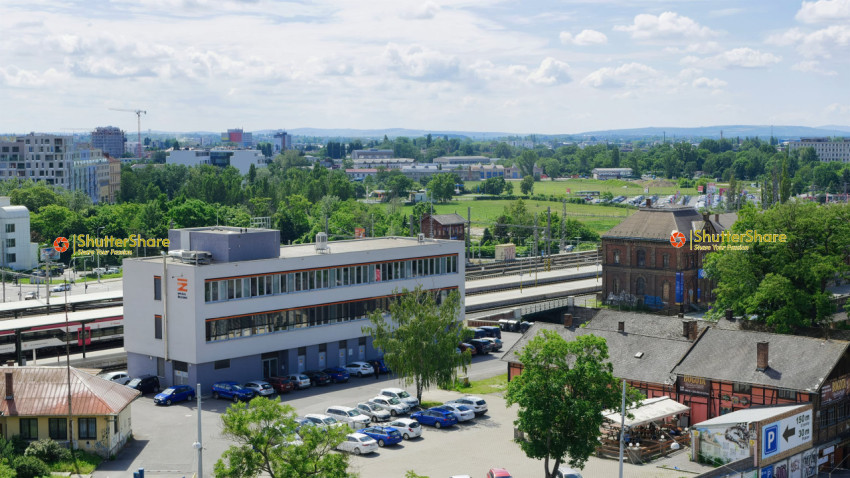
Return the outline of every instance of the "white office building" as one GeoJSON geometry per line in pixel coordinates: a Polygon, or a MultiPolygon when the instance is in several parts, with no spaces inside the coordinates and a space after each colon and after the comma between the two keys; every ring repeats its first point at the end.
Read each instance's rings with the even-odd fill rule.
{"type": "Polygon", "coordinates": [[[826,162],[837,161],[846,163],[850,162],[850,139],[844,138],[839,138],[834,140],[826,137],[818,138],[802,138],[798,141],[791,141],[788,143],[789,151],[797,150],[808,147],[813,147],[819,160],[826,162]]]}
{"type": "Polygon", "coordinates": [[[35,268],[38,263],[38,244],[30,242],[30,213],[25,206],[11,206],[9,197],[0,197],[0,236],[0,247],[2,247],[2,253],[0,253],[1,265],[16,270],[29,270],[35,268]]]}
{"type": "Polygon", "coordinates": [[[171,150],[166,157],[166,164],[178,164],[188,166],[197,166],[203,164],[208,164],[221,167],[232,166],[236,168],[242,175],[248,174],[251,164],[255,165],[255,167],[267,167],[266,158],[260,150],[248,149],[188,149],[171,150]]]}
{"type": "Polygon", "coordinates": [[[279,231],[218,226],[169,231],[170,251],[167,257],[124,259],[125,346],[130,375],[156,374],[164,384],[201,383],[206,390],[216,380],[245,380],[336,366],[380,356],[361,327],[369,325],[367,315],[376,310],[387,310],[390,299],[402,289],[412,290],[419,285],[443,298],[452,290],[464,291],[463,242],[399,237],[376,238],[326,243],[326,249],[316,244],[280,246],[279,231]]]}

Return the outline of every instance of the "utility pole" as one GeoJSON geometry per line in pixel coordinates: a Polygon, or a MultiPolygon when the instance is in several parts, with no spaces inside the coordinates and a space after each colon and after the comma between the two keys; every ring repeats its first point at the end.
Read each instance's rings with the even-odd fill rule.
{"type": "Polygon", "coordinates": [[[471,263],[472,252],[471,239],[471,207],[468,207],[467,216],[467,232],[466,236],[467,252],[467,263],[471,263]]]}
{"type": "Polygon", "coordinates": [[[546,243],[547,251],[546,249],[547,260],[551,261],[551,207],[547,207],[547,218],[546,239],[546,243]]]}
{"type": "Polygon", "coordinates": [[[623,478],[624,439],[625,431],[624,423],[625,419],[626,409],[626,380],[623,378],[622,387],[621,419],[619,451],[619,478],[623,478]]]}
{"type": "Polygon", "coordinates": [[[197,441],[192,446],[198,450],[198,478],[203,478],[203,443],[202,439],[201,400],[201,383],[196,383],[197,415],[197,441]]]}
{"type": "Polygon", "coordinates": [[[562,215],[560,227],[560,239],[559,250],[562,254],[565,250],[565,233],[566,211],[566,199],[562,199],[562,215]]]}

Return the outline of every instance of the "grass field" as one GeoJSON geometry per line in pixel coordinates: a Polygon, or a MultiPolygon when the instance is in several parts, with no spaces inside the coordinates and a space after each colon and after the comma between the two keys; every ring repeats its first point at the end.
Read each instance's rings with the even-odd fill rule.
{"type": "MultiPolygon", "coordinates": [[[[696,188],[679,188],[674,182],[663,180],[643,180],[635,181],[580,179],[570,179],[562,181],[542,181],[534,183],[534,194],[553,195],[568,197],[574,197],[578,191],[595,191],[604,192],[609,191],[615,196],[619,195],[634,196],[644,194],[644,187],[649,187],[649,194],[666,195],[675,194],[677,190],[682,194],[693,195],[698,194],[696,188]],[[567,196],[566,189],[571,189],[571,194],[567,196]]],[[[466,188],[473,192],[481,182],[465,182],[466,188]]],[[[514,187],[514,193],[520,195],[519,180],[510,180],[514,187]]]]}
{"type": "MultiPolygon", "coordinates": [[[[450,202],[443,204],[435,204],[435,214],[448,214],[456,212],[466,219],[467,215],[467,208],[471,207],[471,218],[473,227],[486,227],[494,222],[512,200],[475,200],[471,197],[461,196],[450,202]]],[[[566,205],[568,217],[578,220],[596,232],[603,233],[618,224],[625,218],[634,213],[634,209],[619,208],[587,204],[568,204],[566,205]]],[[[525,200],[528,209],[533,213],[539,213],[540,224],[544,226],[546,219],[546,210],[550,207],[553,215],[560,215],[562,211],[562,202],[525,200]]],[[[404,213],[408,215],[412,213],[412,206],[405,206],[404,213]]]]}

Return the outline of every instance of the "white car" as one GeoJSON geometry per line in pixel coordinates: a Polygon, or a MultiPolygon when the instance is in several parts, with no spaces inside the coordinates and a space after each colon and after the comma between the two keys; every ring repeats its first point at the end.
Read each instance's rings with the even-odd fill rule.
{"type": "Polygon", "coordinates": [[[353,376],[361,377],[375,374],[374,373],[374,368],[371,364],[364,362],[356,361],[358,362],[352,362],[344,366],[348,373],[353,376]]]}
{"type": "Polygon", "coordinates": [[[308,388],[312,385],[311,384],[310,378],[303,374],[294,374],[286,376],[295,384],[297,390],[308,388]]]}
{"type": "Polygon", "coordinates": [[[346,424],[339,422],[336,418],[323,414],[308,414],[304,417],[312,422],[317,426],[321,427],[338,426],[343,426],[346,424]]]}
{"type": "Polygon", "coordinates": [[[456,404],[465,405],[469,407],[473,410],[476,415],[484,414],[488,410],[486,402],[483,398],[476,396],[468,395],[458,399],[452,400],[446,403],[451,403],[456,404]]]}
{"type": "Polygon", "coordinates": [[[272,386],[268,383],[264,381],[252,381],[244,384],[243,387],[249,389],[253,391],[257,394],[261,396],[269,396],[274,394],[275,392],[272,386]]]}
{"type": "Polygon", "coordinates": [[[70,291],[71,289],[71,285],[67,283],[63,283],[55,286],[51,288],[52,293],[53,292],[59,292],[70,291]]]}
{"type": "Polygon", "coordinates": [[[414,397],[404,390],[399,388],[386,388],[381,390],[381,395],[388,397],[396,398],[408,405],[411,409],[419,406],[419,401],[414,397]]]}
{"type": "Polygon", "coordinates": [[[560,466],[554,476],[554,478],[582,478],[582,475],[577,471],[571,468],[564,466],[560,466]]]}
{"type": "Polygon", "coordinates": [[[122,385],[126,385],[131,379],[131,378],[126,371],[120,371],[116,372],[109,372],[98,375],[101,378],[115,382],[122,385]]]}
{"type": "Polygon", "coordinates": [[[393,417],[402,414],[406,414],[410,412],[410,407],[396,398],[383,396],[378,396],[369,400],[369,402],[373,403],[390,412],[393,417]]]}
{"type": "Polygon", "coordinates": [[[337,446],[337,450],[353,453],[356,455],[372,453],[378,451],[379,447],[376,440],[364,434],[358,433],[351,433],[346,436],[346,440],[341,443],[337,446]]]}
{"type": "Polygon", "coordinates": [[[448,410],[454,415],[458,422],[461,422],[471,420],[475,418],[475,413],[469,406],[455,403],[447,403],[439,407],[448,410]]]}
{"type": "Polygon", "coordinates": [[[349,424],[349,426],[355,430],[361,429],[367,427],[371,421],[370,417],[362,413],[357,409],[345,406],[333,406],[327,408],[325,414],[336,419],[337,421],[349,424]]]}
{"type": "Polygon", "coordinates": [[[395,427],[402,435],[405,440],[422,436],[422,427],[418,421],[406,418],[397,418],[389,423],[388,426],[395,427]]]}
{"type": "Polygon", "coordinates": [[[374,403],[367,402],[357,403],[357,409],[361,413],[370,417],[372,422],[381,422],[390,420],[391,416],[390,412],[384,409],[380,406],[374,403]]]}

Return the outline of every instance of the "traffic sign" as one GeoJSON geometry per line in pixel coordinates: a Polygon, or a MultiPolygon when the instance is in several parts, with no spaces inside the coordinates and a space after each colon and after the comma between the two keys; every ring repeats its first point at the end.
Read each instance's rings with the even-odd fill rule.
{"type": "Polygon", "coordinates": [[[761,460],[768,460],[783,452],[789,451],[805,445],[811,445],[812,439],[812,411],[808,410],[782,419],[762,428],[761,453],[761,460]]]}

